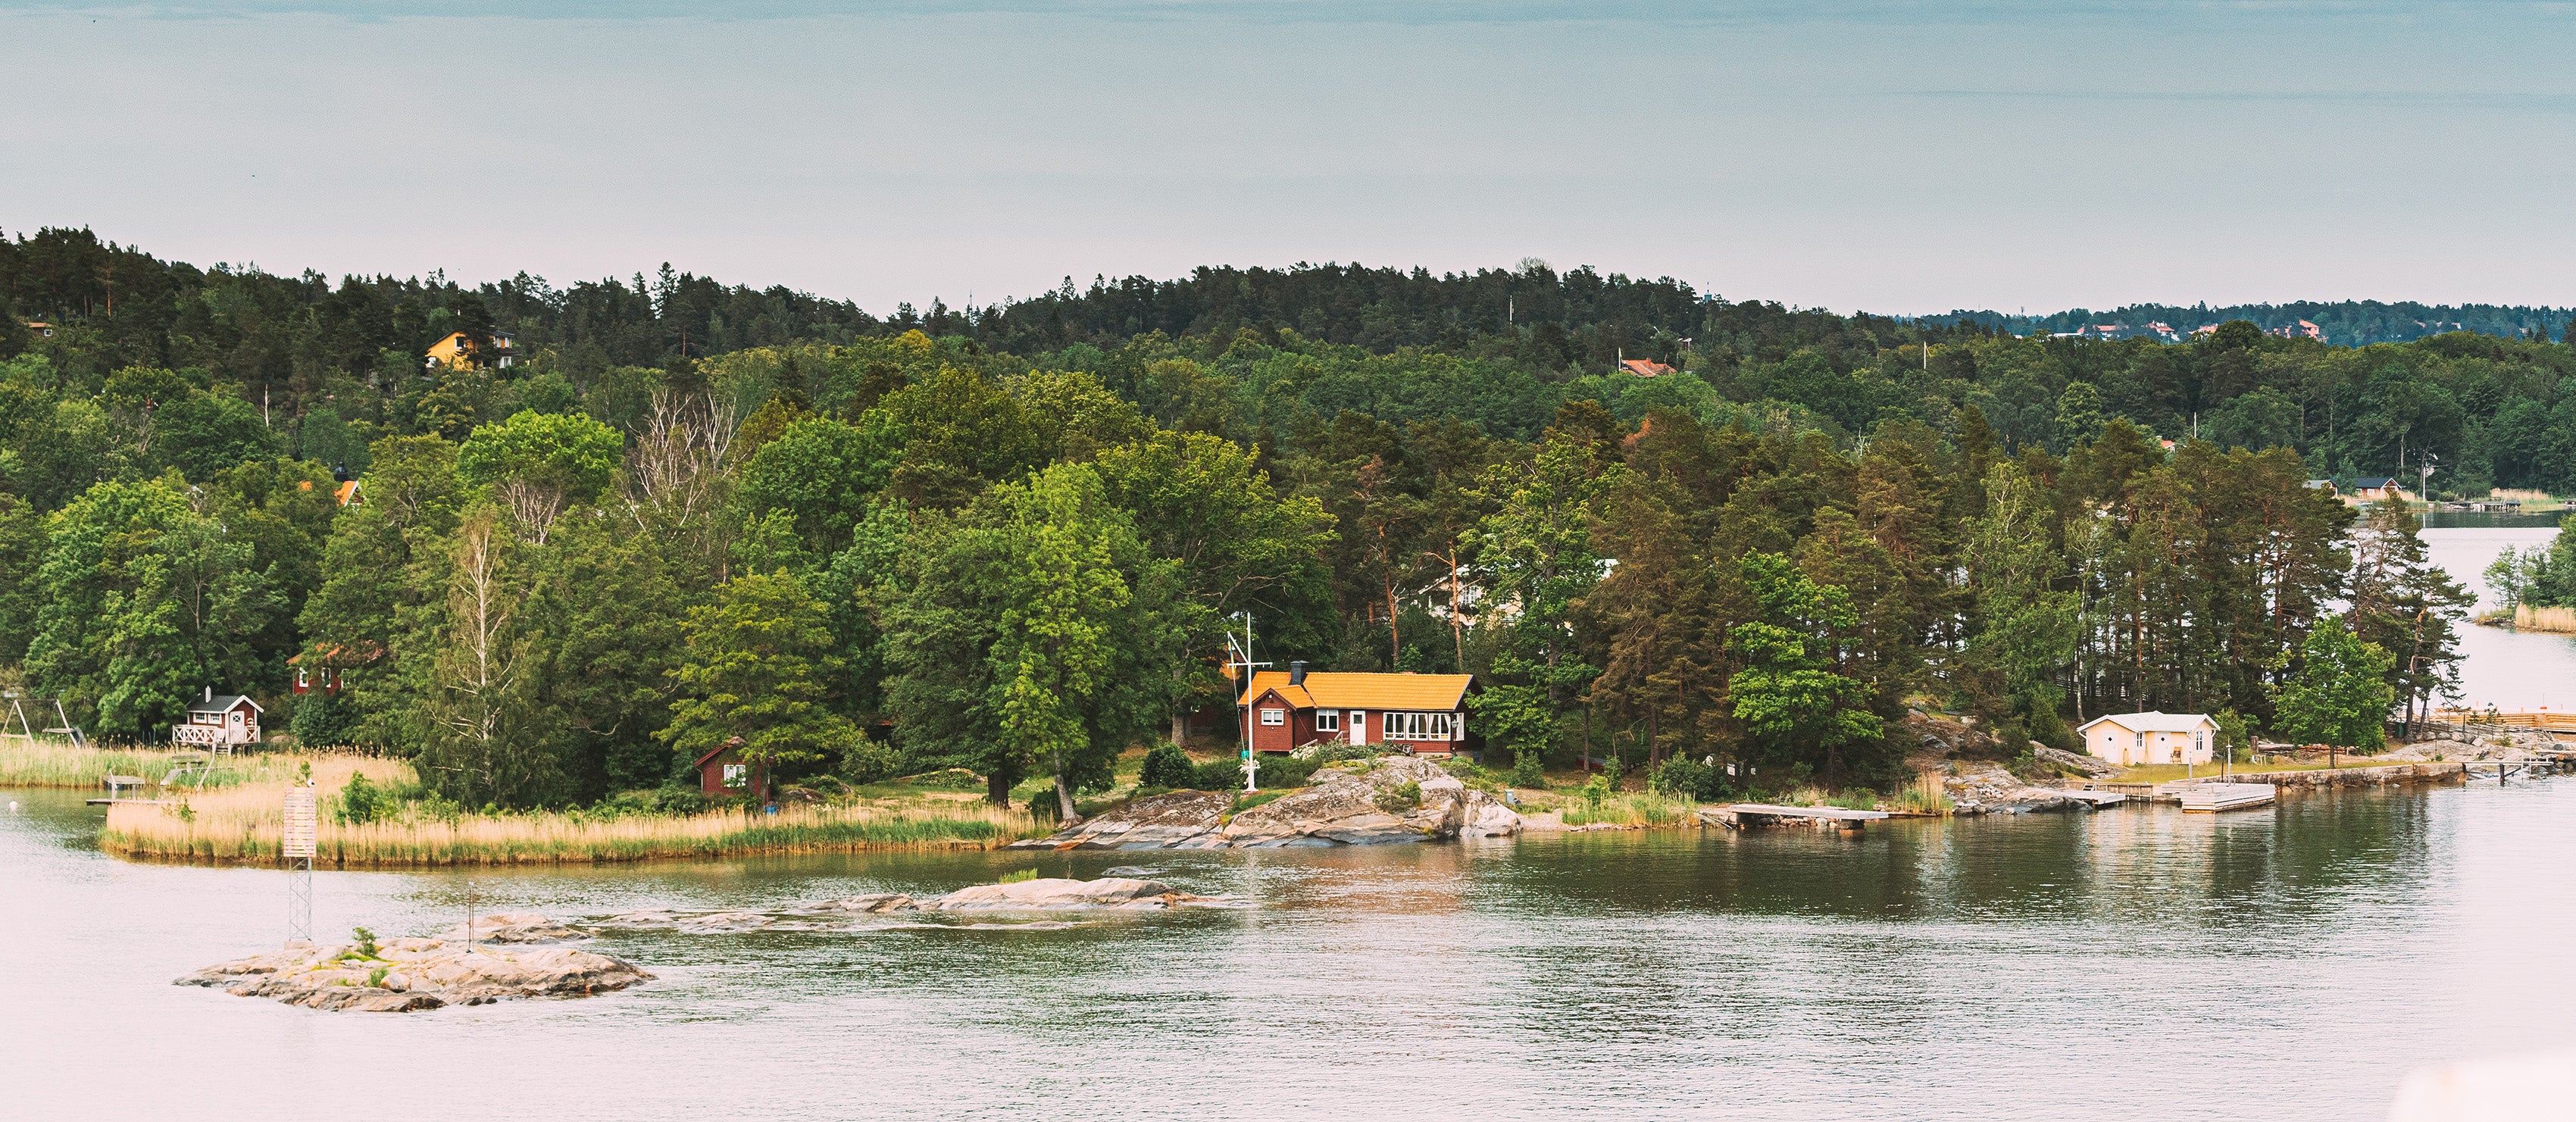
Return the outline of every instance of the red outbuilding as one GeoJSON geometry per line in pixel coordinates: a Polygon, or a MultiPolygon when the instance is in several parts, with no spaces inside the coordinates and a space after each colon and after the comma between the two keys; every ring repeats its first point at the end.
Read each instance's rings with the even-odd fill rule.
{"type": "Polygon", "coordinates": [[[1474,683],[1472,675],[1454,674],[1307,672],[1304,662],[1291,662],[1288,672],[1256,672],[1241,699],[1251,712],[1251,743],[1257,752],[1282,753],[1315,741],[1343,740],[1356,744],[1388,744],[1418,755],[1447,755],[1470,749],[1464,699],[1474,683]]]}
{"type": "Polygon", "coordinates": [[[695,764],[701,775],[701,790],[706,796],[722,798],[749,795],[756,801],[764,800],[766,792],[766,777],[754,765],[743,762],[738,750],[740,739],[735,737],[725,744],[698,757],[695,764]]]}

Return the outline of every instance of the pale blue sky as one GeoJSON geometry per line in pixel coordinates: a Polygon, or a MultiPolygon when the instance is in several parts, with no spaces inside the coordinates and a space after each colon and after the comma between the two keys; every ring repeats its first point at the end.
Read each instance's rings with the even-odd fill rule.
{"type": "Polygon", "coordinates": [[[1338,260],[1462,270],[1529,257],[1688,280],[1731,296],[1881,312],[2349,297],[2576,305],[2576,5],[2539,3],[1672,3],[1041,2],[786,0],[770,3],[232,0],[94,10],[52,0],[0,0],[0,228],[73,223],[192,262],[496,279],[523,268],[560,282],[674,265],[744,283],[780,282],[887,311],[897,299],[987,302],[1098,273],[1170,276],[1195,265],[1338,260]]]}

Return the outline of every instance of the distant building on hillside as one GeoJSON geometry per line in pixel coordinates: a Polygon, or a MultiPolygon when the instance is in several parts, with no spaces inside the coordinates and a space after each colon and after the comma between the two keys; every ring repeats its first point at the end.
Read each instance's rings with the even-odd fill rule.
{"type": "Polygon", "coordinates": [[[1622,359],[1618,364],[1618,370],[1640,377],[1652,377],[1674,372],[1674,368],[1656,361],[1643,359],[1631,360],[1622,359]]]}
{"type": "Polygon", "coordinates": [[[428,348],[426,364],[429,368],[479,366],[505,369],[514,365],[519,353],[515,348],[513,335],[505,333],[494,333],[492,349],[484,350],[474,347],[464,332],[452,332],[428,348]]]}
{"type": "Polygon", "coordinates": [[[2219,725],[2206,714],[2169,714],[2155,711],[2098,717],[2078,727],[2088,753],[2121,766],[2152,764],[2203,763],[2212,760],[2219,725]]]}
{"type": "Polygon", "coordinates": [[[2391,498],[2403,498],[2404,494],[2396,479],[2389,477],[2365,477],[2355,480],[2355,490],[2347,497],[2360,502],[2375,502],[2391,498]]]}

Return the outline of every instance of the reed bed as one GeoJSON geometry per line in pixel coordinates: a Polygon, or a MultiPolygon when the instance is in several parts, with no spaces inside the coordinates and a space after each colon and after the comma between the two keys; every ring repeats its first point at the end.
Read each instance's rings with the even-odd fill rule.
{"type": "Polygon", "coordinates": [[[1686,820],[1696,813],[1696,800],[1647,792],[1616,792],[1607,796],[1597,805],[1591,804],[1579,795],[1567,801],[1563,809],[1563,823],[1569,827],[1606,823],[1625,826],[1663,826],[1686,820]]]}
{"type": "MultiPolygon", "coordinates": [[[[316,865],[355,867],[602,863],[909,847],[958,846],[984,848],[1045,832],[1023,809],[945,803],[891,808],[860,806],[790,806],[773,815],[720,812],[689,816],[607,815],[579,810],[437,815],[414,803],[390,818],[361,824],[336,821],[330,796],[358,772],[380,787],[410,783],[411,771],[398,761],[343,757],[316,762],[316,781],[326,797],[317,839],[316,865]]],[[[159,805],[129,804],[112,806],[99,840],[103,850],[127,858],[261,865],[279,860],[284,780],[188,794],[159,805]]]]}
{"type": "Polygon", "coordinates": [[[1886,809],[1893,813],[1905,814],[1946,816],[1952,812],[1953,804],[1942,782],[1943,776],[1939,773],[1926,771],[1919,774],[1913,784],[1898,789],[1884,800],[1886,809]]]}
{"type": "Polygon", "coordinates": [[[82,788],[102,786],[110,774],[138,776],[154,782],[171,770],[176,752],[150,749],[114,749],[77,747],[60,740],[39,739],[31,743],[24,738],[12,737],[0,743],[0,786],[82,788]]]}
{"type": "Polygon", "coordinates": [[[2518,605],[2515,611],[2513,625],[2515,630],[2560,633],[2576,633],[2576,607],[2535,607],[2528,605],[2518,605]]]}

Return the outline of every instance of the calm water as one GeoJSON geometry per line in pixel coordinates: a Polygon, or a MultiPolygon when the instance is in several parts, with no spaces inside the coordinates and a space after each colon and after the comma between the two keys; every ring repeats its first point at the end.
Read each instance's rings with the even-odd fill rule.
{"type": "MultiPolygon", "coordinates": [[[[2576,636],[2518,633],[2500,628],[2469,626],[2462,628],[2462,648],[2467,657],[2461,673],[2461,700],[2471,706],[2523,710],[2546,706],[2557,712],[2576,705],[2576,636]]],[[[2451,515],[2453,521],[2485,521],[2489,525],[2445,526],[2437,514],[2421,532],[2433,561],[2481,597],[2480,611],[2496,607],[2481,575],[2503,549],[2549,544],[2557,534],[2555,518],[2503,518],[2451,515]]]]}
{"type": "MultiPolygon", "coordinates": [[[[0,1117],[270,1117],[286,1099],[369,1119],[787,1117],[1386,1117],[2135,1118],[2345,1119],[2381,1112],[2403,1070],[2419,1062],[2575,1041],[2576,964],[2542,951],[2576,926],[2576,891],[2562,856],[2576,841],[2576,781],[2296,798],[2274,810],[2188,817],[2168,808],[1878,828],[1857,839],[1712,831],[1594,834],[1475,845],[1154,857],[1175,885],[1250,899],[1251,909],[1108,918],[1053,931],[891,928],[870,933],[610,934],[595,946],[645,964],[661,981],[588,1001],[515,1003],[400,1017],[318,1013],[166,984],[173,975],[281,938],[282,873],[127,865],[85,848],[98,815],[69,792],[9,792],[26,806],[0,822],[0,1117]]],[[[477,876],[482,905],[586,916],[642,906],[762,907],[866,891],[939,892],[1030,864],[1086,877],[1144,855],[1020,856],[900,854],[477,876]]],[[[412,933],[455,921],[467,880],[459,874],[319,873],[316,925],[412,933]]]]}

